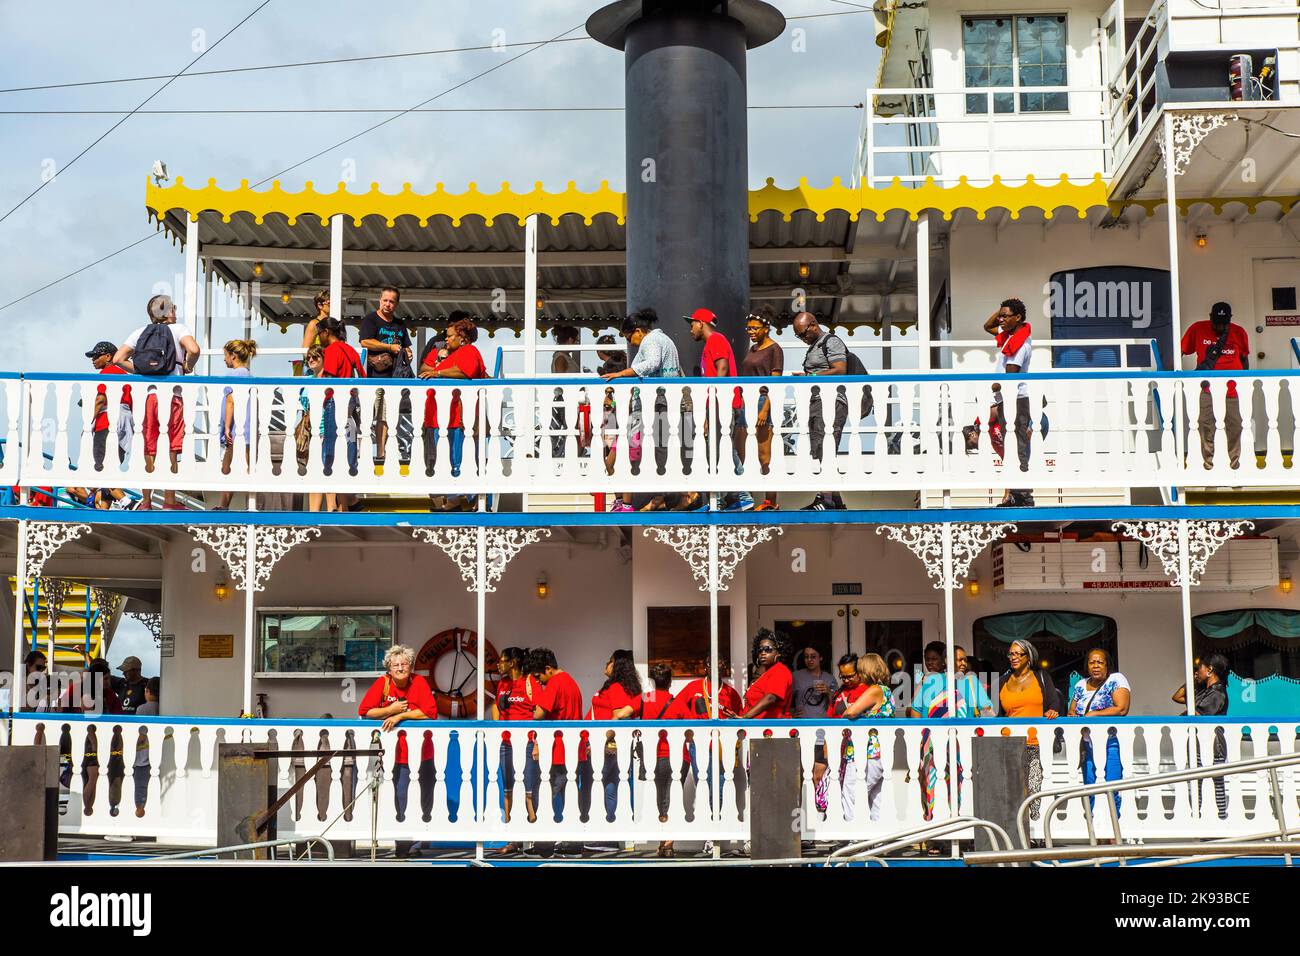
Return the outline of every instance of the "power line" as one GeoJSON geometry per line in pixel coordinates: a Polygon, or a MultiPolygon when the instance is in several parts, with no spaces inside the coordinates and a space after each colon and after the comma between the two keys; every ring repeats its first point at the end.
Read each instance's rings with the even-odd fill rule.
{"type": "Polygon", "coordinates": [[[460,89],[469,84],[502,68],[566,36],[584,25],[580,23],[555,36],[528,49],[416,104],[412,107],[385,119],[319,151],[306,158],[267,177],[254,184],[255,187],[263,185],[334,150],[374,131],[408,114],[460,89]]]}
{"type": "MultiPolygon", "coordinates": [[[[88,270],[133,248],[162,233],[157,231],[122,247],[76,270],[62,276],[25,295],[0,305],[0,312],[4,310],[88,270]]],[[[531,49],[474,76],[416,105],[413,109],[418,108],[442,96],[461,88],[477,79],[559,39],[579,28],[575,26],[558,35],[551,40],[542,42],[531,49]]],[[[337,147],[398,118],[411,110],[407,110],[346,139],[284,170],[258,182],[255,186],[259,186],[282,174],[300,166],[337,147]]]]}
{"type": "MultiPolygon", "coordinates": [[[[419,57],[502,50],[523,47],[535,46],[543,42],[554,43],[571,43],[589,41],[591,37],[582,36],[540,41],[518,41],[506,43],[346,57],[187,72],[173,79],[183,79],[331,65],[341,65],[419,57]]],[[[123,84],[170,78],[167,74],[159,74],[86,81],[75,81],[6,88],[0,88],[0,94],[123,84]]],[[[849,15],[871,11],[866,7],[858,9],[788,17],[787,21],[807,20],[849,15]]]]}
{"type": "MultiPolygon", "coordinates": [[[[626,107],[606,106],[564,106],[560,107],[481,107],[400,109],[396,108],[230,108],[137,110],[134,115],[268,115],[409,113],[438,114],[513,113],[543,113],[624,112],[626,107]]],[[[0,110],[0,116],[117,115],[128,111],[122,110],[0,110]]],[[[861,103],[851,104],[782,104],[748,105],[749,110],[783,110],[852,109],[861,108],[861,103]]]]}
{"type": "MultiPolygon", "coordinates": [[[[168,79],[144,100],[83,149],[59,171],[59,175],[67,172],[74,164],[128,120],[134,114],[162,92],[179,76],[204,57],[272,1],[263,0],[260,4],[210,46],[207,47],[182,70],[168,79]]],[[[52,176],[43,180],[40,185],[0,217],[0,224],[4,221],[52,182],[56,177],[52,176]]]]}

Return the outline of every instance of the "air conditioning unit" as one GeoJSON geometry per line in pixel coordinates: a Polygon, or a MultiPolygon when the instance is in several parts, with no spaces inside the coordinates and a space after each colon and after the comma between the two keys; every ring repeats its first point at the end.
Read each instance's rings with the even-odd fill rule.
{"type": "MultiPolygon", "coordinates": [[[[1091,591],[1164,591],[1173,587],[1158,558],[1135,541],[1067,542],[1002,543],[993,551],[993,582],[995,591],[1014,592],[1067,593],[1091,591]]],[[[1197,586],[1199,590],[1243,592],[1277,587],[1279,579],[1278,542],[1273,537],[1230,540],[1216,552],[1197,586]]]]}

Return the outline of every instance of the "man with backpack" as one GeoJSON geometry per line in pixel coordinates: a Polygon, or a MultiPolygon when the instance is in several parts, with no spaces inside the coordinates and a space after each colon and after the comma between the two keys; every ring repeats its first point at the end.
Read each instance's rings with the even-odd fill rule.
{"type": "MultiPolygon", "coordinates": [[[[1197,321],[1188,328],[1181,341],[1181,354],[1196,356],[1196,370],[1248,370],[1250,347],[1247,333],[1242,327],[1232,322],[1232,308],[1227,302],[1217,302],[1211,307],[1209,320],[1197,321]]],[[[1226,385],[1224,427],[1227,440],[1230,468],[1238,468],[1241,448],[1242,420],[1235,380],[1229,380],[1226,385]]],[[[1201,383],[1197,426],[1200,437],[1204,467],[1208,470],[1213,466],[1216,420],[1208,380],[1201,383]]]]}
{"type": "MultiPolygon", "coordinates": [[[[189,327],[177,323],[176,307],[172,299],[165,295],[155,295],[148,301],[146,309],[150,323],[133,331],[117,351],[112,363],[136,375],[152,377],[177,377],[192,371],[200,356],[200,349],[189,327]]],[[[145,470],[152,474],[161,430],[156,387],[150,385],[146,398],[143,427],[145,470]]],[[[180,387],[175,386],[171,397],[168,426],[169,450],[173,473],[177,470],[185,432],[184,408],[180,387]]],[[[176,509],[175,490],[167,490],[164,494],[164,508],[176,509]]],[[[146,490],[139,510],[149,510],[150,496],[146,490]]]]}
{"type": "MultiPolygon", "coordinates": [[[[811,376],[865,376],[867,372],[861,360],[851,352],[840,338],[821,326],[810,312],[799,312],[792,323],[795,335],[808,346],[803,362],[803,374],[811,376]]],[[[810,451],[813,458],[821,463],[825,432],[821,389],[815,388],[809,402],[809,429],[810,451]]],[[[845,386],[838,386],[836,392],[832,431],[835,453],[839,454],[839,448],[848,417],[848,395],[845,386]]],[[[821,492],[804,510],[845,510],[844,502],[838,492],[821,492]]],[[[863,385],[860,406],[860,420],[868,417],[874,408],[870,385],[863,385]]]]}

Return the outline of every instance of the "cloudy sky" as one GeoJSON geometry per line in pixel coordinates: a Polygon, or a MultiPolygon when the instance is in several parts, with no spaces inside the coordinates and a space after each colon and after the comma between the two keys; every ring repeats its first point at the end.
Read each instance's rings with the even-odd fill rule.
{"type": "MultiPolygon", "coordinates": [[[[286,189],[310,180],[327,189],[354,163],[359,189],[376,180],[388,192],[408,181],[421,193],[441,182],[458,192],[471,180],[488,190],[499,184],[596,187],[602,179],[623,188],[623,118],[620,112],[489,112],[504,107],[585,108],[622,106],[622,56],[586,38],[581,24],[600,4],[594,0],[450,0],[359,4],[352,0],[273,0],[213,49],[220,37],[257,7],[261,0],[167,3],[69,1],[54,8],[21,0],[0,0],[0,90],[51,84],[95,84],[0,94],[0,217],[56,172],[54,180],[0,223],[0,307],[154,232],[144,209],[145,178],[155,159],[164,159],[171,175],[232,186],[274,175],[386,118],[386,113],[184,113],[196,110],[402,110],[465,83],[428,105],[458,112],[408,114],[282,175],[286,189]],[[154,97],[136,113],[69,167],[75,156],[162,86],[165,78],[117,84],[96,81],[177,73],[206,46],[212,48],[193,70],[220,70],[304,61],[494,45],[506,48],[177,79],[154,97]],[[519,44],[562,36],[572,40],[549,44],[476,80],[470,78],[527,50],[519,44]]],[[[873,79],[878,55],[867,2],[776,0],[790,21],[784,36],[749,56],[750,180],[756,186],[769,176],[788,186],[804,175],[817,186],[849,175],[862,113],[854,108],[873,79]]],[[[4,370],[70,371],[86,367],[82,353],[102,337],[116,341],[143,321],[143,305],[156,284],[174,282],[182,266],[181,250],[160,235],[0,312],[5,335],[4,370]]],[[[213,326],[216,342],[240,330],[233,315],[213,326]]],[[[283,345],[288,341],[275,328],[258,330],[260,345],[283,345]]],[[[140,632],[123,628],[120,647],[139,646],[140,632]]]]}

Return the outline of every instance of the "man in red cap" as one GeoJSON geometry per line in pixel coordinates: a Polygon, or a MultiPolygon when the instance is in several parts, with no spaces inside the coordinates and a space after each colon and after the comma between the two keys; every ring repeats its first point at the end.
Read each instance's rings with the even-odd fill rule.
{"type": "MultiPolygon", "coordinates": [[[[1181,341],[1182,354],[1196,356],[1196,370],[1228,371],[1249,370],[1249,340],[1245,329],[1231,321],[1233,314],[1229,302],[1217,302],[1212,306],[1209,319],[1196,322],[1189,326],[1181,341]]],[[[1226,383],[1223,428],[1227,442],[1230,468],[1238,468],[1241,449],[1242,419],[1235,379],[1226,383]]],[[[1200,437],[1204,467],[1208,470],[1213,467],[1217,426],[1209,380],[1201,382],[1197,425],[1200,437]]]]}
{"type": "MultiPolygon", "coordinates": [[[[709,309],[699,308],[690,315],[682,318],[690,324],[691,337],[696,341],[704,343],[701,359],[701,372],[704,377],[735,377],[739,372],[732,346],[725,335],[716,329],[717,315],[709,309]]],[[[705,434],[710,464],[719,451],[719,442],[708,440],[708,436],[715,430],[720,434],[721,428],[719,417],[706,401],[705,434]]],[[[725,496],[724,511],[745,511],[754,509],[753,497],[746,492],[725,496]]]]}

